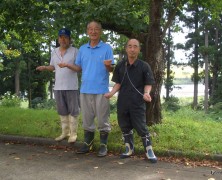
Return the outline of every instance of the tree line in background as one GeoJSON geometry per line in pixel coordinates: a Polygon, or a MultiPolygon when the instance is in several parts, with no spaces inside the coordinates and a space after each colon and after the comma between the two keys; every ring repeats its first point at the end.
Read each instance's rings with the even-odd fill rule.
{"type": "Polygon", "coordinates": [[[222,101],[222,68],[221,51],[222,41],[221,37],[222,31],[222,18],[221,14],[222,6],[222,2],[215,0],[170,0],[166,1],[162,0],[75,0],[58,1],[40,0],[26,0],[22,1],[8,0],[2,0],[0,3],[0,71],[0,96],[9,91],[19,96],[26,94],[29,101],[29,107],[32,107],[32,102],[35,98],[40,97],[44,99],[48,99],[48,91],[52,99],[53,76],[50,72],[38,72],[34,69],[39,65],[48,64],[51,52],[56,45],[57,33],[60,28],[65,27],[69,28],[72,32],[73,45],[77,48],[88,41],[85,32],[87,22],[93,19],[100,21],[105,31],[103,35],[103,40],[112,44],[114,48],[114,54],[119,54],[121,59],[123,53],[124,44],[128,38],[138,38],[142,44],[141,57],[149,63],[154,73],[156,84],[153,88],[152,93],[153,101],[147,104],[147,124],[152,124],[161,123],[162,118],[161,109],[161,100],[160,96],[161,88],[164,82],[167,90],[166,100],[170,98],[170,93],[173,88],[173,73],[171,70],[171,65],[179,63],[174,59],[173,52],[174,44],[172,40],[172,32],[182,31],[181,22],[183,22],[183,26],[191,30],[185,44],[177,44],[175,48],[182,48],[186,50],[190,50],[188,55],[189,61],[188,65],[194,68],[194,73],[192,78],[194,83],[194,91],[193,108],[195,109],[198,104],[198,83],[203,78],[207,89],[205,99],[206,110],[209,104],[215,104],[222,101]],[[205,72],[197,71],[205,64],[205,72]]]}

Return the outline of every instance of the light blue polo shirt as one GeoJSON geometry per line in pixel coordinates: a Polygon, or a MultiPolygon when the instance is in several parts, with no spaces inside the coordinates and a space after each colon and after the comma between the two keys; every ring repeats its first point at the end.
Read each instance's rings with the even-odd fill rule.
{"type": "Polygon", "coordinates": [[[111,59],[112,60],[112,64],[114,64],[113,53],[111,46],[107,44],[102,41],[100,41],[98,45],[94,47],[91,47],[89,43],[82,45],[79,50],[75,63],[77,65],[81,67],[82,69],[82,79],[80,91],[81,93],[92,94],[103,94],[109,92],[109,73],[106,68],[103,62],[105,60],[111,59]]]}

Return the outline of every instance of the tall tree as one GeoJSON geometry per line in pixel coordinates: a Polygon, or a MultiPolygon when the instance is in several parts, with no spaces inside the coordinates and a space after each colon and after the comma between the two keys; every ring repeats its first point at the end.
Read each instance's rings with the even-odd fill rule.
{"type": "MultiPolygon", "coordinates": [[[[209,68],[208,57],[208,53],[205,53],[204,57],[205,69],[205,86],[204,101],[204,109],[207,114],[208,111],[208,103],[209,91],[208,93],[209,87],[209,68]]],[[[206,25],[205,26],[205,34],[204,32],[205,38],[205,48],[208,48],[209,43],[208,38],[209,40],[208,29],[206,25]]],[[[205,23],[207,24],[208,20],[206,17],[205,23]]]]}
{"type": "Polygon", "coordinates": [[[210,25],[207,26],[209,30],[210,37],[212,37],[212,41],[210,41],[211,45],[213,48],[210,49],[212,53],[210,55],[210,60],[211,60],[209,65],[210,65],[209,69],[210,69],[209,89],[210,103],[213,104],[217,103],[222,101],[222,96],[218,96],[219,93],[220,95],[221,89],[218,85],[219,85],[219,80],[221,75],[220,75],[222,71],[222,59],[221,61],[222,54],[221,50],[222,46],[222,40],[221,36],[222,32],[221,22],[222,22],[221,16],[220,19],[214,20],[209,22],[210,25]]]}
{"type": "MultiPolygon", "coordinates": [[[[1,13],[0,24],[1,24],[0,29],[1,35],[2,39],[7,39],[8,36],[12,36],[12,32],[17,32],[13,34],[16,38],[12,37],[13,41],[18,40],[19,44],[13,46],[13,48],[8,47],[8,50],[13,49],[20,52],[20,56],[16,59],[14,59],[15,64],[13,73],[15,78],[15,91],[18,96],[21,90],[22,86],[20,86],[20,70],[21,72],[20,65],[21,61],[25,62],[28,64],[30,64],[32,60],[29,56],[31,51],[33,55],[34,54],[39,54],[35,51],[41,52],[43,50],[39,44],[43,44],[45,41],[46,34],[44,23],[45,23],[44,18],[47,14],[47,4],[43,3],[47,1],[34,1],[30,0],[22,1],[10,1],[12,0],[7,1],[3,0],[0,4],[0,9],[1,13]],[[34,48],[38,45],[38,49],[34,48]]],[[[25,90],[30,90],[28,92],[30,97],[32,91],[30,81],[31,76],[27,76],[27,78],[24,78],[23,81],[27,81],[25,87],[30,87],[25,90]]],[[[43,93],[44,95],[44,91],[38,91],[43,93]]],[[[30,65],[25,67],[31,67],[30,65]]],[[[33,69],[30,71],[34,71],[34,67],[33,69]]]]}
{"type": "MultiPolygon", "coordinates": [[[[209,29],[209,25],[204,22],[204,18],[206,17],[211,20],[211,28],[215,30],[215,28],[212,24],[213,20],[217,17],[218,19],[219,15],[219,9],[221,9],[221,2],[211,1],[202,1],[196,0],[198,1],[190,1],[186,9],[186,13],[188,14],[185,19],[186,26],[191,30],[193,30],[193,32],[189,33],[187,37],[189,39],[186,43],[186,49],[193,49],[193,50],[190,55],[191,62],[190,60],[189,64],[194,68],[194,73],[192,78],[194,82],[194,89],[193,108],[196,109],[198,104],[198,83],[200,79],[199,67],[201,67],[205,64],[205,68],[208,64],[207,65],[206,63],[208,63],[203,61],[203,57],[207,58],[207,56],[211,58],[211,61],[209,58],[209,62],[215,62],[209,52],[210,52],[209,48],[212,50],[213,49],[209,47],[207,49],[204,44],[204,38],[206,38],[202,35],[206,35],[205,31],[203,30],[208,29],[209,29]]],[[[208,84],[204,84],[206,85],[206,89],[205,97],[208,90],[208,84]]],[[[214,40],[210,37],[211,38],[210,42],[216,40],[214,40]]],[[[208,76],[205,75],[205,78],[208,78],[208,76]]],[[[214,67],[214,70],[216,70],[216,67],[214,67]]],[[[205,79],[205,82],[209,80],[205,79]]],[[[214,50],[210,53],[212,54],[214,50]]]]}
{"type": "Polygon", "coordinates": [[[171,69],[172,65],[173,65],[173,61],[174,55],[172,48],[173,45],[172,28],[170,28],[168,29],[168,33],[166,40],[165,39],[165,44],[166,58],[165,56],[166,62],[165,61],[166,65],[166,79],[163,81],[165,81],[166,97],[165,101],[169,100],[170,96],[171,91],[172,92],[174,85],[173,81],[174,77],[174,73],[171,69]]]}
{"type": "Polygon", "coordinates": [[[193,102],[192,106],[195,110],[197,108],[198,102],[198,84],[200,79],[199,76],[199,64],[200,66],[199,60],[200,62],[199,53],[199,47],[201,42],[203,43],[203,41],[201,41],[200,35],[199,23],[201,15],[200,17],[200,15],[198,2],[194,3],[189,3],[186,9],[186,13],[190,14],[190,16],[187,15],[184,19],[185,25],[191,29],[193,29],[193,32],[190,32],[187,36],[188,41],[185,44],[185,49],[188,50],[192,50],[190,54],[189,53],[190,60],[189,65],[194,69],[194,73],[193,74],[192,79],[194,83],[194,87],[193,102]]]}

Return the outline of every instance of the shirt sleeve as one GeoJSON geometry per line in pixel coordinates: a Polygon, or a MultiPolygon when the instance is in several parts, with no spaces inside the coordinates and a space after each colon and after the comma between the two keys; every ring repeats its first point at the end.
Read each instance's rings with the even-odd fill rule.
{"type": "Polygon", "coordinates": [[[76,65],[81,67],[81,50],[78,50],[75,62],[76,65]]]}
{"type": "Polygon", "coordinates": [[[74,62],[73,62],[75,65],[76,60],[79,50],[76,48],[75,47],[74,56],[74,62]]]}
{"type": "Polygon", "coordinates": [[[111,46],[107,44],[107,48],[106,57],[104,58],[109,59],[113,60],[112,61],[111,65],[112,64],[114,64],[113,50],[112,50],[111,46]]]}
{"type": "Polygon", "coordinates": [[[121,84],[124,78],[126,70],[125,72],[125,61],[123,60],[119,62],[118,63],[115,68],[113,72],[113,76],[111,80],[116,83],[121,84]]]}
{"type": "Polygon", "coordinates": [[[50,59],[50,65],[55,67],[54,57],[56,49],[53,50],[55,51],[52,51],[50,59]]]}
{"type": "Polygon", "coordinates": [[[144,80],[145,85],[154,85],[155,83],[155,82],[154,78],[153,73],[149,64],[145,62],[143,66],[143,70],[144,68],[143,72],[144,80]]]}

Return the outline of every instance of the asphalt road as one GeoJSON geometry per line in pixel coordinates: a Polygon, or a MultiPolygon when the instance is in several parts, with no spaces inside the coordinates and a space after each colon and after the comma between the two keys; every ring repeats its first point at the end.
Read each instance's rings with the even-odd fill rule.
{"type": "Polygon", "coordinates": [[[39,145],[17,144],[0,141],[0,180],[207,180],[211,178],[218,180],[222,180],[222,169],[206,167],[194,167],[160,161],[158,163],[154,164],[149,163],[145,158],[130,158],[122,160],[117,156],[112,155],[102,158],[97,157],[96,154],[92,153],[85,155],[80,155],[75,153],[75,149],[62,146],[56,147],[52,145],[39,145]]]}

